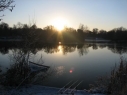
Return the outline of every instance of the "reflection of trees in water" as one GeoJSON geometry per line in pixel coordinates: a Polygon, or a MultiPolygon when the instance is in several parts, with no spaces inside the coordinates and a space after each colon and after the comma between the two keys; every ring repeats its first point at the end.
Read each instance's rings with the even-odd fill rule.
{"type": "Polygon", "coordinates": [[[50,46],[52,45],[48,46],[42,47],[44,51],[44,52],[48,53],[52,54],[50,53],[55,53],[59,52],[59,49],[57,48],[58,46],[57,45],[53,46],[54,45],[50,46]]]}
{"type": "Polygon", "coordinates": [[[96,43],[92,45],[93,50],[97,50],[98,48],[98,46],[96,44],[96,43]]]}
{"type": "Polygon", "coordinates": [[[33,52],[34,55],[40,48],[41,47],[35,48],[35,46],[31,45],[30,47],[30,44],[29,47],[28,47],[27,48],[26,50],[26,47],[27,46],[28,46],[28,45],[26,45],[24,44],[19,42],[20,43],[13,42],[15,43],[11,42],[7,42],[3,43],[0,42],[1,46],[0,47],[0,53],[5,54],[6,54],[10,51],[9,50],[22,49],[23,49],[24,52],[27,52],[28,50],[32,52],[33,52]],[[36,50],[37,48],[38,50],[36,50]]]}
{"type": "MultiPolygon", "coordinates": [[[[39,69],[35,69],[35,71],[32,71],[32,70],[29,64],[30,64],[29,62],[31,58],[33,55],[32,51],[31,53],[32,50],[28,47],[24,48],[26,47],[18,49],[17,48],[13,49],[11,54],[10,55],[10,60],[12,63],[12,64],[7,70],[5,73],[0,75],[1,76],[0,79],[0,84],[4,85],[15,86],[20,86],[20,84],[25,84],[29,83],[33,82],[32,83],[39,79],[41,79],[41,81],[47,77],[48,77],[50,73],[52,73],[51,69],[49,73],[49,69],[48,68],[46,69],[40,68],[42,69],[37,70],[39,69]]],[[[43,65],[43,60],[41,62],[43,65]]],[[[37,65],[35,68],[38,66],[39,66],[41,65],[37,65]]]]}
{"type": "Polygon", "coordinates": [[[127,46],[126,45],[114,44],[113,45],[109,45],[108,48],[110,50],[114,53],[120,54],[127,53],[127,46]]]}
{"type": "Polygon", "coordinates": [[[62,47],[62,51],[65,56],[68,52],[69,53],[74,52],[76,48],[76,45],[63,45],[62,47]]]}
{"type": "Polygon", "coordinates": [[[104,44],[99,43],[101,44],[97,44],[98,47],[102,49],[106,47],[108,44],[104,43],[104,44]]]}
{"type": "Polygon", "coordinates": [[[81,44],[77,46],[77,49],[80,56],[84,56],[83,55],[88,53],[89,52],[88,47],[89,49],[89,45],[87,44],[81,44]]]}
{"type": "MultiPolygon", "coordinates": [[[[65,54],[73,52],[76,50],[76,47],[78,51],[81,56],[88,53],[89,52],[88,48],[91,47],[93,48],[91,49],[97,50],[99,48],[104,49],[102,48],[106,48],[106,47],[114,53],[116,53],[120,54],[125,53],[127,52],[127,48],[126,47],[127,45],[114,44],[110,43],[112,44],[104,43],[84,43],[86,44],[72,45],[61,45],[61,49],[58,48],[59,45],[52,45],[54,44],[50,45],[45,44],[47,45],[37,45],[31,46],[29,47],[29,51],[34,54],[35,54],[39,51],[41,50],[47,53],[56,53],[61,51],[63,54],[63,55],[67,55],[65,54]]],[[[2,44],[0,47],[0,53],[2,54],[6,54],[10,51],[8,50],[21,49],[22,49],[23,44],[21,44],[17,46],[13,44],[2,44]]],[[[24,52],[27,52],[25,49],[24,52]]]]}

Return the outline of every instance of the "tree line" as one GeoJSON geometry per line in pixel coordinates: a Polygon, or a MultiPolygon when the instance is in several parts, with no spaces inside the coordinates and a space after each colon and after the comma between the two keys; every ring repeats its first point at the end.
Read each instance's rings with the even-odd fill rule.
{"type": "Polygon", "coordinates": [[[51,54],[59,52],[60,50],[61,49],[61,50],[64,56],[65,55],[69,53],[71,53],[77,50],[80,56],[84,56],[82,55],[89,53],[89,48],[93,48],[91,49],[96,50],[99,48],[104,49],[102,48],[106,48],[112,52],[118,54],[126,53],[127,51],[127,44],[115,43],[111,45],[98,43],[94,43],[80,44],[71,44],[61,45],[61,48],[60,49],[57,47],[60,45],[52,44],[42,44],[36,45],[36,47],[34,46],[28,47],[27,51],[26,48],[24,48],[23,44],[18,42],[19,43],[14,44],[16,43],[5,42],[1,42],[0,45],[0,53],[4,55],[4,54],[8,54],[9,52],[9,50],[20,50],[20,48],[23,52],[27,53],[29,51],[33,53],[31,54],[36,54],[37,52],[41,50],[48,54],[51,54]]]}
{"type": "Polygon", "coordinates": [[[92,39],[99,38],[107,39],[109,40],[118,42],[121,41],[127,41],[127,29],[123,27],[115,28],[109,31],[104,30],[100,30],[97,28],[93,28],[93,30],[89,30],[89,28],[88,27],[83,25],[84,24],[80,24],[79,28],[77,30],[73,28],[65,26],[63,30],[60,32],[53,26],[51,25],[47,26],[42,29],[37,27],[36,24],[30,24],[32,25],[24,24],[20,23],[20,22],[15,25],[12,26],[14,27],[10,27],[9,24],[5,23],[6,22],[1,22],[0,25],[0,39],[24,39],[22,40],[31,42],[46,43],[60,43],[58,42],[67,43],[82,43],[84,42],[86,38],[94,38],[92,39]]]}

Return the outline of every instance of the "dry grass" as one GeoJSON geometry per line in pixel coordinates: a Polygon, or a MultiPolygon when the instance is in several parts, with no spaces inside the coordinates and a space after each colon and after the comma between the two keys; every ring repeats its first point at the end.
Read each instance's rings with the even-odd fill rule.
{"type": "Polygon", "coordinates": [[[99,77],[97,81],[96,80],[96,85],[90,85],[90,92],[95,93],[106,93],[112,95],[127,95],[127,61],[122,57],[121,57],[119,66],[114,65],[116,66],[111,70],[111,75],[107,77],[108,76],[104,77],[99,77]]]}
{"type": "Polygon", "coordinates": [[[114,68],[111,72],[110,82],[109,83],[108,87],[108,91],[112,93],[112,95],[127,95],[127,61],[121,57],[120,64],[118,67],[116,65],[114,68]]]}

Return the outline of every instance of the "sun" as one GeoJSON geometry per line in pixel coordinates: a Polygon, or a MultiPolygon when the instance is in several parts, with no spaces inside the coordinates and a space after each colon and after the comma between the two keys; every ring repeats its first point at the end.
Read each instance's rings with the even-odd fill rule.
{"type": "Polygon", "coordinates": [[[60,31],[64,29],[64,27],[68,25],[68,23],[66,19],[59,17],[55,18],[52,22],[52,25],[58,30],[60,31]]]}

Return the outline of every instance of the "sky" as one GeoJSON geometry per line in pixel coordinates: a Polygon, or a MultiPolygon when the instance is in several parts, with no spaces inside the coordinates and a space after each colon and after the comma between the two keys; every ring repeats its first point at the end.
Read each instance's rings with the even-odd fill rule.
{"type": "Polygon", "coordinates": [[[24,24],[28,24],[31,19],[31,22],[36,22],[37,27],[42,28],[46,27],[47,25],[51,25],[53,20],[57,18],[58,17],[64,18],[68,23],[67,24],[68,27],[71,27],[75,29],[78,29],[80,24],[85,24],[83,25],[88,26],[89,30],[91,30],[94,28],[103,29],[108,31],[109,30],[123,26],[123,27],[127,28],[127,0],[13,0],[16,1],[12,4],[16,5],[13,11],[11,13],[9,10],[5,10],[5,11],[0,13],[1,16],[3,14],[6,15],[2,18],[4,23],[5,22],[8,23],[11,27],[19,22],[23,23],[24,24]]]}

